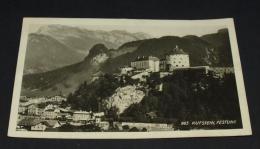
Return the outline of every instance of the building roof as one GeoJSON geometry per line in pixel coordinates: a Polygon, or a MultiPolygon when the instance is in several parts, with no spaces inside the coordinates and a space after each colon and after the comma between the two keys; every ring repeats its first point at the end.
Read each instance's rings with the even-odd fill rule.
{"type": "Polygon", "coordinates": [[[182,54],[188,54],[184,52],[183,49],[180,49],[177,44],[176,47],[167,54],[168,55],[182,54]]]}
{"type": "Polygon", "coordinates": [[[158,61],[160,60],[156,57],[152,56],[140,56],[142,57],[138,56],[135,60],[136,61],[140,61],[149,60],[158,61]]]}
{"type": "Polygon", "coordinates": [[[50,127],[56,126],[54,125],[60,122],[56,120],[46,120],[42,122],[47,126],[50,127]]]}
{"type": "Polygon", "coordinates": [[[84,111],[76,111],[72,113],[76,114],[90,114],[90,112],[84,111]]]}
{"type": "Polygon", "coordinates": [[[39,119],[31,118],[27,119],[23,119],[20,121],[18,123],[19,126],[34,126],[42,122],[44,120],[39,119]]]}
{"type": "Polygon", "coordinates": [[[56,110],[51,108],[49,109],[47,109],[44,111],[53,112],[56,110]]]}
{"type": "Polygon", "coordinates": [[[19,122],[18,123],[19,126],[33,126],[37,125],[41,123],[49,127],[52,127],[56,124],[60,122],[56,120],[47,120],[37,119],[31,118],[29,119],[24,119],[19,122]]]}

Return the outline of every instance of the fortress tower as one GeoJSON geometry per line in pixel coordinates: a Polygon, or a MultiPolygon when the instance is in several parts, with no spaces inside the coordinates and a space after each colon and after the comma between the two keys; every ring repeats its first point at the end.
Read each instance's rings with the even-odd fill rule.
{"type": "Polygon", "coordinates": [[[190,56],[186,53],[176,45],[176,47],[166,55],[165,59],[161,60],[160,63],[160,69],[163,70],[167,71],[171,71],[175,69],[182,68],[186,68],[190,67],[189,57],[190,56]]]}

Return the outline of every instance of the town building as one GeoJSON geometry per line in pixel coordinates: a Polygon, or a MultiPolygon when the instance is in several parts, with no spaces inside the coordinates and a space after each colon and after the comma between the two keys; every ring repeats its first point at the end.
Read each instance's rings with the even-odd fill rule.
{"type": "Polygon", "coordinates": [[[76,111],[74,112],[72,117],[73,121],[86,121],[91,120],[91,113],[86,111],[76,111]]]}
{"type": "Polygon", "coordinates": [[[97,117],[104,117],[105,115],[105,113],[103,112],[97,112],[92,114],[94,115],[92,116],[97,117]]]}
{"type": "Polygon", "coordinates": [[[33,118],[25,118],[21,120],[20,120],[17,125],[21,128],[23,128],[27,130],[38,130],[43,131],[47,128],[46,127],[39,125],[39,124],[43,121],[41,119],[33,118]],[[36,127],[37,125],[39,126],[37,127],[36,127]]]}
{"type": "Polygon", "coordinates": [[[40,122],[36,124],[31,126],[31,131],[45,131],[47,128],[46,124],[42,123],[44,122],[40,122]]]}
{"type": "Polygon", "coordinates": [[[176,45],[176,47],[166,55],[165,59],[161,59],[160,64],[160,70],[163,71],[173,71],[175,69],[182,68],[186,68],[190,67],[189,57],[190,56],[186,53],[176,45]]]}
{"type": "Polygon", "coordinates": [[[28,115],[41,115],[43,113],[43,109],[38,108],[35,104],[32,104],[28,106],[28,110],[27,111],[28,115]]]}
{"type": "Polygon", "coordinates": [[[109,125],[110,126],[108,121],[102,121],[96,124],[101,128],[101,130],[105,131],[109,129],[109,125]]]}
{"type": "Polygon", "coordinates": [[[54,109],[48,109],[44,111],[42,116],[46,119],[56,119],[58,115],[58,111],[57,113],[54,109]]]}
{"type": "Polygon", "coordinates": [[[142,57],[137,57],[135,61],[131,62],[131,67],[138,70],[145,70],[153,72],[158,72],[159,70],[159,59],[157,57],[151,56],[144,56],[142,57]]]}
{"type": "Polygon", "coordinates": [[[59,102],[66,101],[66,98],[62,96],[57,95],[55,96],[54,96],[48,99],[49,100],[53,102],[59,102]]]}
{"type": "Polygon", "coordinates": [[[56,128],[61,126],[60,122],[56,120],[46,120],[30,118],[28,119],[24,119],[18,122],[18,126],[21,128],[23,128],[27,130],[36,131],[44,131],[48,128],[56,128]]]}
{"type": "Polygon", "coordinates": [[[98,113],[93,113],[93,118],[95,119],[95,123],[100,123],[102,119],[105,115],[105,113],[103,112],[96,112],[98,113]]]}

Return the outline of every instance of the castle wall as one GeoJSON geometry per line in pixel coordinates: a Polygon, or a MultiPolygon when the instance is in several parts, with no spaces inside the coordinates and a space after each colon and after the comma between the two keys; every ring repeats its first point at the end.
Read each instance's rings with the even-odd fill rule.
{"type": "Polygon", "coordinates": [[[183,68],[190,67],[189,59],[189,55],[185,54],[178,54],[174,55],[170,55],[166,56],[166,69],[173,70],[171,69],[179,68],[183,68]]]}

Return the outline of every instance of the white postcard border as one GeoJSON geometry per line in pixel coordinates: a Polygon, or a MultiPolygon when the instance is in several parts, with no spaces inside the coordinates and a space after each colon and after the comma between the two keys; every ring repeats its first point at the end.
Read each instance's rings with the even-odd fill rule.
{"type": "Polygon", "coordinates": [[[234,22],[232,18],[221,19],[201,20],[146,20],[124,19],[91,19],[69,18],[24,18],[23,23],[17,65],[15,79],[12,102],[9,124],[8,136],[13,137],[36,138],[52,138],[75,139],[131,139],[154,138],[170,138],[193,137],[211,137],[230,136],[251,135],[252,133],[245,90],[243,77],[235,30],[234,22]],[[98,24],[125,25],[144,25],[165,26],[172,25],[203,26],[211,26],[222,25],[228,28],[230,40],[232,54],[237,87],[238,92],[240,109],[243,128],[239,129],[211,130],[199,130],[177,131],[143,132],[30,132],[16,131],[16,127],[18,115],[18,110],[21,88],[26,49],[27,42],[30,24],[52,24],[75,25],[93,25],[98,24]]]}

